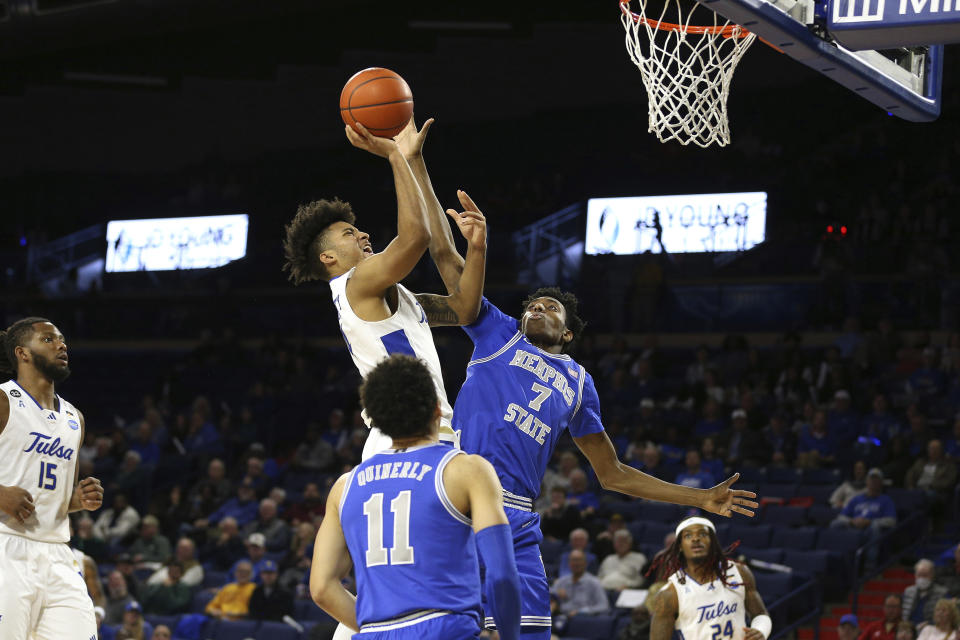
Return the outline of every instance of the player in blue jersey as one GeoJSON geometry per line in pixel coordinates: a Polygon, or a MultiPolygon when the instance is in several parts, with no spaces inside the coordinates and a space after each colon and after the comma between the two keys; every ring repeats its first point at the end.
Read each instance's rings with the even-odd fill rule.
{"type": "Polygon", "coordinates": [[[549,591],[538,546],[542,538],[538,514],[532,510],[548,463],[563,431],[568,429],[578,447],[585,454],[603,487],[637,497],[697,507],[728,517],[734,512],[751,516],[758,503],[751,501],[755,493],[730,489],[738,474],[710,489],[694,489],[664,482],[620,462],[601,421],[599,402],[592,376],[565,352],[585,326],[577,314],[577,300],[572,294],[553,288],[538,290],[525,301],[521,320],[508,316],[484,298],[477,321],[463,328],[476,345],[455,405],[453,426],[460,431],[461,445],[466,452],[481,455],[493,464],[504,488],[504,502],[514,535],[514,548],[522,583],[524,640],[550,638],[549,591]]]}
{"type": "Polygon", "coordinates": [[[518,640],[520,633],[520,589],[509,524],[502,505],[502,489],[493,468],[486,460],[438,442],[441,409],[428,367],[410,356],[394,355],[381,362],[368,374],[361,389],[362,404],[378,426],[392,441],[394,447],[374,455],[337,480],[328,496],[325,516],[316,538],[310,580],[311,594],[316,603],[347,627],[359,631],[355,637],[373,640],[467,639],[479,637],[482,624],[478,550],[486,568],[486,582],[494,594],[486,609],[493,614],[504,640],[518,640]],[[353,564],[359,596],[353,597],[340,583],[353,564]]]}

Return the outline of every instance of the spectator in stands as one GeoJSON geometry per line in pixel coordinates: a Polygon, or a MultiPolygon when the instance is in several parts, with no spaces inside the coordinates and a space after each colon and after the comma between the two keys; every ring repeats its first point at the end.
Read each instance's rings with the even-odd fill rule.
{"type": "Polygon", "coordinates": [[[568,574],[570,570],[569,561],[569,555],[575,551],[583,553],[587,564],[586,569],[593,568],[595,572],[598,565],[596,555],[588,551],[589,541],[589,533],[584,528],[579,528],[572,531],[569,538],[569,542],[570,550],[564,552],[561,556],[559,562],[558,575],[562,576],[568,574]]]}
{"type": "Polygon", "coordinates": [[[604,558],[599,571],[599,578],[604,589],[620,591],[626,588],[639,588],[643,581],[642,569],[647,564],[647,559],[644,554],[632,550],[633,538],[630,532],[626,529],[620,529],[615,532],[613,536],[614,553],[604,558]]]}
{"type": "Polygon", "coordinates": [[[809,429],[801,432],[798,445],[797,466],[804,468],[813,468],[832,467],[836,459],[837,444],[835,438],[828,432],[826,413],[821,409],[817,409],[814,413],[812,422],[809,429]]]}
{"type": "Polygon", "coordinates": [[[747,412],[743,408],[738,408],[731,413],[732,429],[726,440],[724,448],[726,465],[734,467],[749,466],[761,466],[767,463],[769,457],[763,437],[760,433],[749,429],[747,412]]]}
{"type": "Polygon", "coordinates": [[[290,540],[290,529],[288,524],[277,516],[277,506],[275,501],[269,498],[264,498],[259,504],[259,517],[245,526],[243,532],[249,541],[251,534],[258,533],[264,535],[266,549],[272,552],[284,551],[288,548],[290,540]]]}
{"type": "Polygon", "coordinates": [[[841,616],[837,631],[838,640],[857,640],[860,630],[857,616],[853,614],[846,614],[841,616]]]}
{"type": "Polygon", "coordinates": [[[636,398],[644,399],[648,398],[656,401],[659,396],[661,387],[658,381],[654,379],[649,360],[642,357],[636,360],[631,369],[631,373],[634,379],[633,386],[635,390],[636,398]]]}
{"type": "Polygon", "coordinates": [[[117,631],[116,640],[147,640],[153,635],[153,630],[152,625],[144,620],[142,607],[137,601],[131,601],[126,605],[121,626],[117,631]]]}
{"type": "MultiPolygon", "coordinates": [[[[867,532],[867,543],[876,543],[886,531],[896,525],[896,508],[891,498],[883,493],[884,478],[881,469],[873,468],[867,474],[866,491],[851,498],[842,511],[831,524],[831,528],[852,528],[867,532]]],[[[865,553],[866,564],[868,569],[876,566],[880,548],[880,544],[870,544],[865,553]]]]}
{"type": "Polygon", "coordinates": [[[276,507],[277,516],[285,521],[286,521],[285,512],[288,507],[287,500],[287,494],[286,490],[280,487],[273,487],[270,491],[267,497],[275,503],[276,507]]]}
{"type": "Polygon", "coordinates": [[[827,415],[827,430],[835,438],[838,443],[846,445],[853,441],[859,429],[860,417],[852,408],[850,392],[841,388],[834,393],[833,407],[827,415]]]}
{"type": "Polygon", "coordinates": [[[557,485],[550,492],[550,506],[541,513],[541,530],[545,536],[560,540],[567,539],[572,531],[581,526],[582,520],[579,509],[567,502],[565,489],[557,485]]]}
{"type": "Polygon", "coordinates": [[[914,404],[908,410],[909,431],[905,435],[907,448],[912,458],[917,458],[926,450],[929,442],[935,438],[935,434],[929,426],[926,417],[914,404]]]}
{"type": "Polygon", "coordinates": [[[155,569],[170,559],[171,553],[171,548],[169,540],[159,532],[159,521],[154,515],[147,515],[142,519],[140,534],[130,547],[129,552],[132,556],[134,564],[146,568],[155,569]]]}
{"type": "MultiPolygon", "coordinates": [[[[630,621],[619,633],[616,640],[649,640],[651,618],[650,611],[645,604],[634,607],[631,611],[630,621]]],[[[647,597],[652,600],[652,591],[647,597]]]]}
{"type": "Polygon", "coordinates": [[[609,608],[608,599],[601,583],[595,576],[587,572],[587,559],[582,551],[576,549],[569,553],[568,566],[568,571],[554,582],[551,592],[557,597],[561,612],[570,617],[580,614],[597,614],[606,612],[609,608]]]}
{"type": "Polygon", "coordinates": [[[243,538],[239,531],[236,519],[228,516],[221,520],[216,534],[206,545],[201,555],[205,562],[210,562],[216,570],[224,571],[232,567],[237,558],[243,557],[246,551],[243,538]]]}
{"type": "Polygon", "coordinates": [[[160,583],[148,583],[143,598],[143,606],[146,612],[152,614],[169,615],[187,612],[192,598],[192,588],[183,582],[184,569],[182,564],[177,560],[170,560],[166,566],[166,578],[160,583]]]}
{"type": "Polygon", "coordinates": [[[161,624],[156,626],[150,639],[151,640],[172,640],[172,633],[169,627],[161,624]]]}
{"type": "Polygon", "coordinates": [[[130,445],[130,449],[138,453],[142,464],[149,467],[155,467],[160,458],[160,449],[157,443],[154,441],[152,427],[148,421],[144,420],[139,423],[137,430],[137,436],[135,441],[130,445]]]}
{"type": "Polygon", "coordinates": [[[940,395],[945,387],[945,379],[936,362],[937,354],[935,347],[929,346],[923,349],[921,357],[921,365],[910,374],[906,384],[906,390],[907,394],[921,400],[934,397],[940,395]]]}
{"type": "Polygon", "coordinates": [[[128,591],[132,598],[139,601],[142,591],[142,586],[135,572],[135,565],[129,553],[121,553],[116,557],[114,569],[121,573],[124,578],[128,591]]]}
{"type": "Polygon", "coordinates": [[[107,579],[106,602],[104,606],[105,616],[105,624],[114,625],[121,623],[123,618],[123,614],[127,605],[134,600],[129,593],[126,581],[122,573],[117,570],[109,572],[107,579]]]}
{"type": "Polygon", "coordinates": [[[715,439],[711,437],[703,438],[700,449],[701,457],[701,466],[715,478],[725,478],[723,461],[716,457],[716,444],[715,439]]]}
{"type": "Polygon", "coordinates": [[[140,454],[133,450],[128,450],[124,456],[122,465],[113,482],[109,487],[112,490],[124,493],[130,498],[130,503],[139,510],[144,510],[146,506],[147,490],[150,483],[151,472],[143,467],[140,454]]]}
{"type": "Polygon", "coordinates": [[[671,476],[670,471],[663,462],[660,447],[652,442],[647,442],[643,450],[641,461],[638,465],[634,462],[630,463],[640,470],[647,474],[660,479],[667,479],[671,476]]]}
{"type": "Polygon", "coordinates": [[[715,435],[723,432],[726,427],[725,423],[721,416],[721,408],[717,401],[712,398],[707,398],[704,403],[702,418],[695,424],[694,428],[693,435],[697,437],[702,437],[715,435]]]}
{"type": "Polygon", "coordinates": [[[886,597],[884,601],[884,616],[882,620],[877,620],[866,625],[863,629],[858,640],[896,640],[898,626],[902,620],[902,599],[900,595],[892,594],[886,597]]]}
{"type": "Polygon", "coordinates": [[[226,470],[223,460],[215,458],[208,463],[206,476],[194,484],[190,489],[187,496],[190,506],[190,512],[195,518],[199,518],[206,514],[210,513],[229,499],[230,495],[233,491],[232,486],[226,475],[226,470]]]}
{"type": "Polygon", "coordinates": [[[268,560],[262,564],[260,573],[261,583],[254,589],[249,602],[249,617],[258,620],[269,620],[280,621],[286,615],[293,616],[293,594],[282,588],[278,583],[278,568],[275,562],[268,560]]]}
{"type": "Polygon", "coordinates": [[[952,549],[952,562],[937,568],[936,571],[935,582],[946,589],[948,596],[953,597],[960,597],[960,543],[952,549]]]}
{"type": "Polygon", "coordinates": [[[249,610],[249,601],[256,586],[252,579],[253,569],[250,562],[243,560],[238,563],[234,571],[235,581],[222,587],[208,604],[205,610],[206,614],[219,619],[236,620],[247,617],[249,610]]]}
{"type": "Polygon", "coordinates": [[[315,427],[307,430],[303,441],[296,450],[292,463],[295,470],[302,471],[320,472],[332,469],[335,461],[335,450],[328,441],[320,437],[319,432],[315,427]]]}
{"type": "Polygon", "coordinates": [[[569,476],[570,484],[570,490],[567,496],[567,503],[579,509],[582,518],[588,518],[594,514],[599,507],[599,501],[595,493],[588,488],[586,473],[581,469],[574,469],[569,476]]]}
{"type": "Polygon", "coordinates": [[[318,484],[311,482],[304,487],[303,496],[301,501],[290,506],[284,516],[294,527],[302,522],[311,522],[315,516],[323,515],[324,511],[325,503],[319,489],[318,484]]]}
{"type": "Polygon", "coordinates": [[[936,603],[933,614],[932,624],[926,624],[919,633],[917,640],[957,640],[960,633],[960,612],[954,599],[941,598],[936,603]]]}
{"type": "Polygon", "coordinates": [[[896,640],[916,640],[916,628],[910,621],[901,620],[901,622],[897,625],[896,640]]]}
{"type": "Polygon", "coordinates": [[[595,555],[599,558],[605,558],[614,552],[613,537],[618,531],[627,529],[622,515],[618,513],[613,513],[608,520],[607,527],[596,535],[592,548],[595,555]]]}
{"type": "Polygon", "coordinates": [[[283,587],[292,591],[307,578],[312,564],[313,547],[318,525],[313,522],[301,522],[295,529],[290,549],[281,565],[283,572],[280,582],[283,587]]]}
{"type": "Polygon", "coordinates": [[[344,413],[341,409],[335,408],[330,411],[327,420],[327,427],[321,433],[321,437],[336,451],[344,446],[349,438],[349,433],[344,423],[344,413]]]}
{"type": "Polygon", "coordinates": [[[941,505],[949,500],[957,482],[957,464],[944,456],[941,440],[931,440],[927,446],[927,454],[926,458],[916,460],[907,473],[905,482],[908,488],[918,488],[923,490],[933,505],[941,505]]]}
{"type": "Polygon", "coordinates": [[[104,623],[105,612],[102,606],[94,606],[94,612],[97,628],[97,640],[115,640],[116,634],[116,628],[104,623]]]}
{"type": "Polygon", "coordinates": [[[195,402],[196,407],[190,414],[187,426],[187,431],[183,445],[189,454],[193,456],[219,456],[224,454],[223,444],[220,435],[213,422],[208,419],[209,411],[208,405],[201,407],[195,402]]]}
{"type": "Polygon", "coordinates": [[[906,475],[913,463],[914,459],[909,453],[907,449],[905,436],[898,434],[892,438],[886,449],[886,458],[882,468],[886,477],[890,478],[894,486],[900,487],[905,486],[905,479],[906,475]]]}
{"type": "Polygon", "coordinates": [[[714,366],[710,359],[709,351],[706,345],[701,344],[696,349],[694,362],[687,366],[685,376],[685,383],[692,388],[703,384],[704,377],[707,370],[714,366]]]}
{"type": "Polygon", "coordinates": [[[960,460],[960,412],[955,416],[952,431],[952,436],[946,440],[944,447],[947,456],[956,462],[960,460]]]}
{"type": "Polygon", "coordinates": [[[126,495],[122,493],[116,493],[111,507],[102,511],[95,523],[93,530],[94,535],[104,540],[111,546],[119,544],[125,538],[133,533],[140,520],[140,516],[134,508],[130,506],[126,495]]]}
{"type": "Polygon", "coordinates": [[[677,475],[675,482],[677,484],[694,488],[705,489],[712,487],[716,484],[714,477],[707,471],[702,468],[701,460],[699,451],[692,449],[686,452],[685,457],[685,470],[677,475]]]}
{"type": "Polygon", "coordinates": [[[263,458],[258,455],[251,455],[246,462],[246,472],[240,481],[241,485],[248,484],[254,489],[256,496],[261,497],[266,495],[272,485],[272,481],[269,476],[265,473],[265,463],[263,458]]]}
{"type": "Polygon", "coordinates": [[[829,499],[830,504],[835,508],[841,509],[855,496],[865,492],[867,481],[866,477],[867,471],[866,463],[862,460],[857,460],[853,466],[853,475],[834,490],[829,499]]]}
{"type": "Polygon", "coordinates": [[[255,491],[251,482],[244,481],[238,486],[236,497],[229,500],[217,509],[207,517],[195,521],[194,526],[199,529],[205,529],[210,525],[217,525],[223,517],[231,516],[241,528],[256,519],[258,508],[255,491]]]}
{"type": "Polygon", "coordinates": [[[73,548],[78,549],[98,562],[102,562],[108,556],[108,550],[106,542],[94,532],[94,521],[85,513],[76,520],[74,534],[71,539],[70,544],[73,548]]]}
{"type": "Polygon", "coordinates": [[[888,402],[884,394],[879,393],[874,396],[872,404],[872,412],[865,415],[861,420],[860,424],[859,435],[868,438],[874,438],[884,445],[890,442],[891,438],[900,433],[902,428],[896,417],[889,412],[888,402]]]}
{"type": "MultiPolygon", "coordinates": [[[[768,424],[764,427],[762,432],[767,448],[771,453],[770,462],[776,466],[783,466],[792,465],[795,459],[797,446],[796,435],[789,429],[784,413],[774,412],[771,416],[768,424]]],[[[714,478],[722,478],[722,475],[714,475],[714,478]]]]}
{"type": "MultiPolygon", "coordinates": [[[[183,536],[177,543],[175,554],[175,560],[180,564],[182,571],[180,582],[191,588],[199,587],[204,581],[204,571],[203,567],[196,558],[196,545],[192,539],[183,536]]],[[[147,581],[147,586],[165,583],[169,577],[167,567],[162,567],[152,574],[147,581]]]]}
{"type": "Polygon", "coordinates": [[[935,606],[938,600],[946,597],[946,590],[933,582],[934,574],[934,563],[928,559],[921,559],[914,566],[915,584],[907,587],[904,591],[903,598],[903,618],[915,625],[932,620],[935,606]]]}
{"type": "Polygon", "coordinates": [[[254,533],[247,537],[246,544],[247,557],[239,560],[235,563],[231,569],[231,573],[235,573],[238,567],[241,563],[246,562],[250,564],[252,571],[252,575],[251,579],[256,582],[259,582],[259,573],[267,560],[265,557],[266,552],[265,543],[266,545],[265,536],[261,533],[254,533]]]}

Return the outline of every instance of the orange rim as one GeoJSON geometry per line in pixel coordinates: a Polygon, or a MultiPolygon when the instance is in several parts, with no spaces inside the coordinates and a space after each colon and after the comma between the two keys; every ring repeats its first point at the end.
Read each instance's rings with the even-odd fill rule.
{"type": "Polygon", "coordinates": [[[655,20],[643,17],[633,12],[629,7],[629,0],[619,0],[620,9],[625,15],[629,15],[635,23],[642,22],[655,29],[663,31],[686,32],[686,33],[720,35],[725,38],[745,38],[751,33],[739,25],[713,26],[683,25],[655,20]]]}

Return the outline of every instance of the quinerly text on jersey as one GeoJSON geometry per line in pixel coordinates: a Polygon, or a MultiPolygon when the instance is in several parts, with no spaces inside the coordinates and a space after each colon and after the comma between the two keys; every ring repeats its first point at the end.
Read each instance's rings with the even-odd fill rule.
{"type": "MultiPolygon", "coordinates": [[[[401,285],[397,284],[397,310],[388,318],[378,321],[364,321],[355,314],[347,300],[346,285],[354,272],[355,268],[329,282],[332,298],[337,311],[340,328],[350,354],[361,376],[365,378],[380,361],[394,354],[404,354],[420,359],[428,366],[440,402],[441,414],[440,441],[455,442],[453,431],[450,427],[452,412],[444,387],[439,359],[427,318],[415,295],[401,285]]],[[[368,427],[372,424],[364,411],[363,417],[368,427]]]]}
{"type": "Polygon", "coordinates": [[[481,455],[494,465],[505,491],[505,499],[525,508],[539,495],[542,478],[559,438],[567,428],[575,438],[603,431],[597,394],[592,378],[584,368],[567,355],[547,353],[532,344],[520,333],[518,320],[508,316],[484,298],[477,321],[463,328],[475,345],[466,378],[455,403],[453,427],[461,432],[461,447],[468,453],[481,455]]]}
{"type": "Polygon", "coordinates": [[[76,466],[75,453],[80,445],[81,433],[79,413],[70,403],[56,395],[56,410],[43,409],[27,391],[12,380],[0,385],[0,391],[8,396],[10,410],[6,426],[0,434],[0,460],[5,461],[0,467],[0,485],[21,487],[31,493],[35,506],[35,514],[22,524],[5,513],[0,513],[0,533],[12,534],[43,542],[67,542],[69,538],[68,508],[74,486],[76,466]]]}
{"type": "Polygon", "coordinates": [[[688,574],[681,570],[671,576],[668,581],[676,591],[679,605],[675,627],[680,633],[681,640],[743,640],[743,629],[746,625],[745,610],[745,589],[741,575],[736,565],[732,563],[728,567],[726,579],[729,586],[725,586],[718,578],[706,584],[699,584],[688,574]],[[684,582],[679,582],[682,575],[684,582]]]}

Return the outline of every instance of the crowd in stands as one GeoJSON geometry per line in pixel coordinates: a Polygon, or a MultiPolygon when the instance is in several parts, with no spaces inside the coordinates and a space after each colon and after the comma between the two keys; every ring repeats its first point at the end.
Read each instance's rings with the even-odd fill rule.
{"type": "MultiPolygon", "coordinates": [[[[296,602],[306,600],[313,540],[325,509],[325,495],[336,476],[358,463],[366,432],[355,403],[356,374],[342,357],[322,352],[294,357],[295,347],[274,342],[250,353],[208,344],[172,368],[159,393],[145,395],[138,414],[118,418],[108,430],[92,425],[80,455],[81,474],[99,477],[107,489],[102,511],[73,519],[73,545],[95,560],[105,581],[101,602],[105,624],[123,638],[137,616],[205,613],[216,618],[277,620],[296,612],[296,602]]],[[[904,517],[887,494],[911,488],[938,527],[954,514],[960,440],[960,335],[938,344],[925,332],[900,332],[883,319],[866,332],[854,323],[826,348],[805,348],[802,335],[787,334],[775,349],[753,349],[743,336],[729,336],[718,349],[702,346],[687,352],[660,348],[652,335],[637,349],[618,339],[603,350],[588,336],[572,354],[595,376],[606,428],[622,461],[659,478],[701,489],[719,483],[730,473],[760,468],[832,473],[835,480],[814,502],[830,516],[823,527],[863,531],[863,543],[881,536],[904,517]]],[[[636,543],[633,513],[624,512],[622,497],[603,491],[569,439],[561,442],[536,503],[547,542],[559,541],[562,553],[548,565],[559,619],[609,609],[619,590],[650,586],[643,571],[658,547],[636,543]]],[[[922,590],[923,614],[918,614],[913,594],[904,593],[905,620],[932,623],[938,599],[959,596],[960,573],[931,576],[936,592],[922,590]]],[[[880,544],[865,558],[872,567],[885,561],[880,544]]],[[[81,406],[97,398],[70,397],[81,406]]]]}

